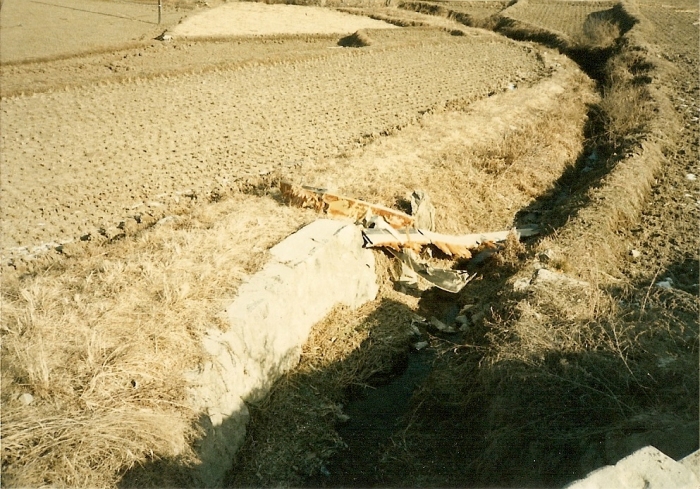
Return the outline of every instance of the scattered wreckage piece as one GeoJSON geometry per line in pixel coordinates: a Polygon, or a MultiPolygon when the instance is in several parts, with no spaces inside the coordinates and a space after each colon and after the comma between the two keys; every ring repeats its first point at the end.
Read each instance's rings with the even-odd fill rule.
{"type": "Polygon", "coordinates": [[[423,190],[416,190],[412,192],[410,199],[411,209],[411,215],[414,219],[414,227],[420,229],[425,229],[431,231],[435,231],[435,208],[432,203],[430,198],[423,190]]]}
{"type": "Polygon", "coordinates": [[[406,250],[403,252],[396,251],[389,249],[390,253],[401,261],[402,265],[437,287],[448,292],[457,293],[469,282],[476,276],[476,274],[470,275],[467,271],[459,270],[451,270],[435,268],[418,258],[416,254],[410,250],[406,250]]]}
{"type": "Polygon", "coordinates": [[[511,231],[505,231],[485,233],[479,233],[457,236],[438,233],[425,230],[407,229],[396,230],[385,227],[376,227],[363,230],[363,236],[367,247],[383,247],[398,251],[406,249],[418,252],[425,246],[432,244],[447,255],[459,258],[471,258],[471,251],[486,243],[495,243],[505,241],[510,232],[514,232],[518,238],[532,236],[538,234],[538,228],[534,227],[517,228],[511,231]]]}
{"type": "Polygon", "coordinates": [[[293,184],[289,182],[280,182],[280,190],[283,198],[290,204],[298,207],[315,209],[332,217],[352,218],[355,222],[368,220],[373,216],[379,216],[385,219],[390,226],[396,229],[409,228],[414,226],[414,217],[399,211],[380,205],[370,203],[360,200],[342,196],[329,192],[324,189],[293,184]]]}
{"type": "Polygon", "coordinates": [[[435,210],[428,196],[423,191],[414,191],[411,197],[412,216],[384,206],[346,197],[329,192],[325,189],[294,184],[283,180],[279,185],[282,197],[288,204],[303,208],[312,208],[331,217],[349,218],[364,223],[363,236],[366,248],[381,247],[386,249],[395,257],[399,259],[402,265],[402,275],[398,282],[406,282],[406,285],[416,285],[418,275],[440,289],[456,294],[477,275],[470,275],[467,271],[441,269],[433,267],[421,259],[418,255],[426,245],[433,245],[447,255],[456,258],[471,258],[473,250],[486,247],[496,248],[495,243],[504,242],[510,233],[514,232],[518,238],[532,236],[538,234],[538,227],[524,227],[506,231],[472,234],[457,236],[438,233],[434,232],[435,210]]]}

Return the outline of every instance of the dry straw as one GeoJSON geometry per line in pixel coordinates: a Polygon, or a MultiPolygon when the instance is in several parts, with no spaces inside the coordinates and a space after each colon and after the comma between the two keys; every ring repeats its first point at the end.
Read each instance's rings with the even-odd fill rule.
{"type": "Polygon", "coordinates": [[[308,214],[283,207],[271,200],[239,195],[218,204],[200,207],[193,214],[174,218],[130,240],[92,248],[78,261],[66,260],[32,276],[6,277],[2,285],[2,393],[3,469],[5,480],[20,486],[54,485],[59,486],[113,486],[123,469],[163,457],[193,458],[189,447],[196,434],[192,427],[198,414],[189,409],[183,372],[196,366],[201,357],[199,339],[206,327],[227,327],[219,315],[226,303],[234,298],[238,283],[264,263],[267,248],[311,218],[308,214]],[[18,396],[27,393],[35,398],[25,407],[18,396]]]}

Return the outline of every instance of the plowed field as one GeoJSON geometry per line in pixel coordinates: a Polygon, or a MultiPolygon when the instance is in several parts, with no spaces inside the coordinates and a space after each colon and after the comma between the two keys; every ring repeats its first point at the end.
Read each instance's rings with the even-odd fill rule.
{"type": "Polygon", "coordinates": [[[562,33],[573,38],[581,34],[583,30],[583,25],[590,14],[608,9],[613,6],[613,2],[597,1],[584,1],[530,0],[526,2],[519,2],[505,10],[503,14],[514,19],[548,30],[562,33]]]}
{"type": "Polygon", "coordinates": [[[448,0],[446,1],[430,2],[456,12],[466,13],[477,18],[484,18],[498,13],[506,8],[509,2],[486,0],[460,1],[459,0],[453,1],[448,0]]]}
{"type": "MultiPolygon", "coordinates": [[[[164,208],[180,200],[230,186],[236,179],[265,172],[281,164],[322,158],[340,153],[370,137],[409,123],[422,113],[453,99],[473,100],[506,88],[509,83],[531,81],[542,75],[543,67],[530,49],[485,33],[477,36],[454,36],[434,30],[412,30],[408,37],[416,42],[409,48],[329,49],[324,58],[211,72],[84,87],[3,99],[0,103],[3,126],[1,149],[3,157],[2,194],[4,231],[2,245],[6,257],[18,256],[47,243],[67,242],[130,219],[151,208],[164,208]]],[[[406,31],[396,28],[397,37],[406,31]]]]}
{"type": "Polygon", "coordinates": [[[641,12],[654,25],[655,29],[650,35],[651,41],[674,53],[681,53],[697,59],[698,49],[698,34],[700,26],[698,2],[680,1],[669,4],[655,1],[643,0],[638,2],[641,12]]]}

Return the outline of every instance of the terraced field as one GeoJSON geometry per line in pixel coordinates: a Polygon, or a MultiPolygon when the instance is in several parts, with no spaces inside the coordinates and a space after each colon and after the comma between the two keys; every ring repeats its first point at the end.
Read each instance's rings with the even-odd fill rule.
{"type": "Polygon", "coordinates": [[[453,11],[466,13],[475,17],[476,18],[484,18],[499,13],[507,7],[509,2],[495,1],[489,0],[463,1],[445,0],[447,1],[430,2],[453,11]]]}
{"type": "Polygon", "coordinates": [[[642,13],[654,24],[655,28],[650,37],[652,41],[674,52],[679,52],[697,59],[698,41],[698,33],[700,29],[699,10],[697,2],[682,1],[670,3],[666,3],[655,1],[641,0],[638,5],[642,13]]]}
{"type": "MultiPolygon", "coordinates": [[[[367,138],[406,125],[422,113],[451,100],[473,100],[506,88],[508,84],[532,81],[543,75],[543,67],[530,49],[486,33],[473,36],[453,36],[436,30],[412,30],[408,38],[418,42],[408,49],[399,46],[361,50],[334,49],[319,59],[144,80],[6,98],[0,102],[3,124],[2,144],[3,161],[2,190],[4,231],[2,245],[7,259],[48,243],[66,242],[132,219],[142,213],[169,206],[179,200],[231,187],[236,180],[268,171],[287,163],[318,159],[347,150],[367,138]]],[[[405,36],[405,30],[396,30],[396,36],[405,36]]]]}
{"type": "Polygon", "coordinates": [[[559,32],[573,38],[582,34],[584,24],[591,14],[609,9],[613,6],[613,2],[601,1],[569,1],[547,0],[529,0],[525,2],[519,2],[502,12],[506,16],[550,31],[559,32]]]}

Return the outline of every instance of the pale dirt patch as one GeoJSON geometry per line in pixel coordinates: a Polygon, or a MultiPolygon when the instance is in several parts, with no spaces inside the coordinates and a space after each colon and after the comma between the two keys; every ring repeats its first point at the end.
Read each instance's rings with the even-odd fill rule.
{"type": "Polygon", "coordinates": [[[335,11],[319,7],[290,5],[272,5],[256,3],[231,3],[190,17],[172,29],[169,34],[180,37],[199,37],[222,36],[295,34],[347,34],[363,29],[398,28],[385,22],[335,11]]]}
{"type": "Polygon", "coordinates": [[[94,0],[51,0],[43,1],[3,0],[0,18],[0,62],[4,63],[78,53],[154,37],[168,26],[184,17],[187,11],[170,8],[165,9],[162,16],[162,25],[158,25],[157,3],[143,4],[94,0]]]}

